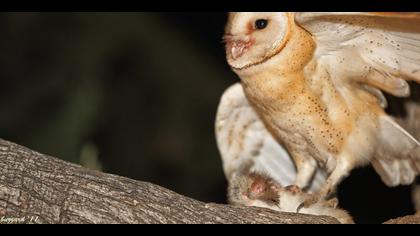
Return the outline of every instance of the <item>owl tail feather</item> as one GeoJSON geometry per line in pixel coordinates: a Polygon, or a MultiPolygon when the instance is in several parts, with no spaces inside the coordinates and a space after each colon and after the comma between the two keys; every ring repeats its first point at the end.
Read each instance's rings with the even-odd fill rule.
{"type": "Polygon", "coordinates": [[[388,115],[382,115],[379,119],[380,130],[379,137],[379,142],[375,157],[372,162],[374,168],[386,185],[392,187],[400,185],[408,185],[413,183],[416,177],[420,172],[420,142],[399,125],[388,115]]]}

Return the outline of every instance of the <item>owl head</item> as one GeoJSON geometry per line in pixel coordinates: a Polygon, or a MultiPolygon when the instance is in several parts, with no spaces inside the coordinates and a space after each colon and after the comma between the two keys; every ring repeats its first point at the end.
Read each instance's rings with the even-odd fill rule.
{"type": "Polygon", "coordinates": [[[289,36],[291,29],[292,17],[292,13],[276,12],[240,12],[238,13],[230,13],[228,21],[225,30],[224,40],[226,44],[226,54],[227,60],[230,66],[235,69],[241,69],[262,63],[280,52],[285,45],[289,36]]]}

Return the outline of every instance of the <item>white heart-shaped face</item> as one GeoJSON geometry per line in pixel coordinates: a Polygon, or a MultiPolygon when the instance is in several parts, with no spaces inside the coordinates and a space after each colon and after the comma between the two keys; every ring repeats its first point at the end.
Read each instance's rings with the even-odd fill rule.
{"type": "Polygon", "coordinates": [[[292,19],[289,13],[279,12],[239,12],[237,13],[230,13],[227,25],[226,26],[224,39],[226,43],[226,52],[227,60],[230,66],[235,69],[242,69],[265,61],[280,52],[287,41],[290,30],[290,19],[292,19]]]}

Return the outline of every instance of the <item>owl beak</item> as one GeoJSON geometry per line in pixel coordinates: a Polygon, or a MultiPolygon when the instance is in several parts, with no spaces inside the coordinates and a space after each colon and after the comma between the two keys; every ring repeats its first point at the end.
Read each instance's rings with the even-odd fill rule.
{"type": "Polygon", "coordinates": [[[232,59],[235,60],[239,58],[247,51],[248,51],[252,44],[252,42],[249,37],[247,37],[240,39],[236,39],[232,37],[230,38],[226,38],[226,41],[228,49],[230,52],[232,59]]]}
{"type": "Polygon", "coordinates": [[[238,41],[235,41],[232,46],[231,51],[232,58],[235,60],[243,55],[251,46],[251,41],[249,40],[242,40],[238,41]]]}

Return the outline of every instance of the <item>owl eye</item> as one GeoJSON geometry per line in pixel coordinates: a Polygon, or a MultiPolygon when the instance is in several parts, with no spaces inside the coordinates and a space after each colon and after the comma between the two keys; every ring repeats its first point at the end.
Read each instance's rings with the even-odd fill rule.
{"type": "Polygon", "coordinates": [[[261,30],[267,27],[268,23],[268,20],[264,19],[259,19],[257,20],[256,20],[254,24],[256,29],[261,30]]]}

